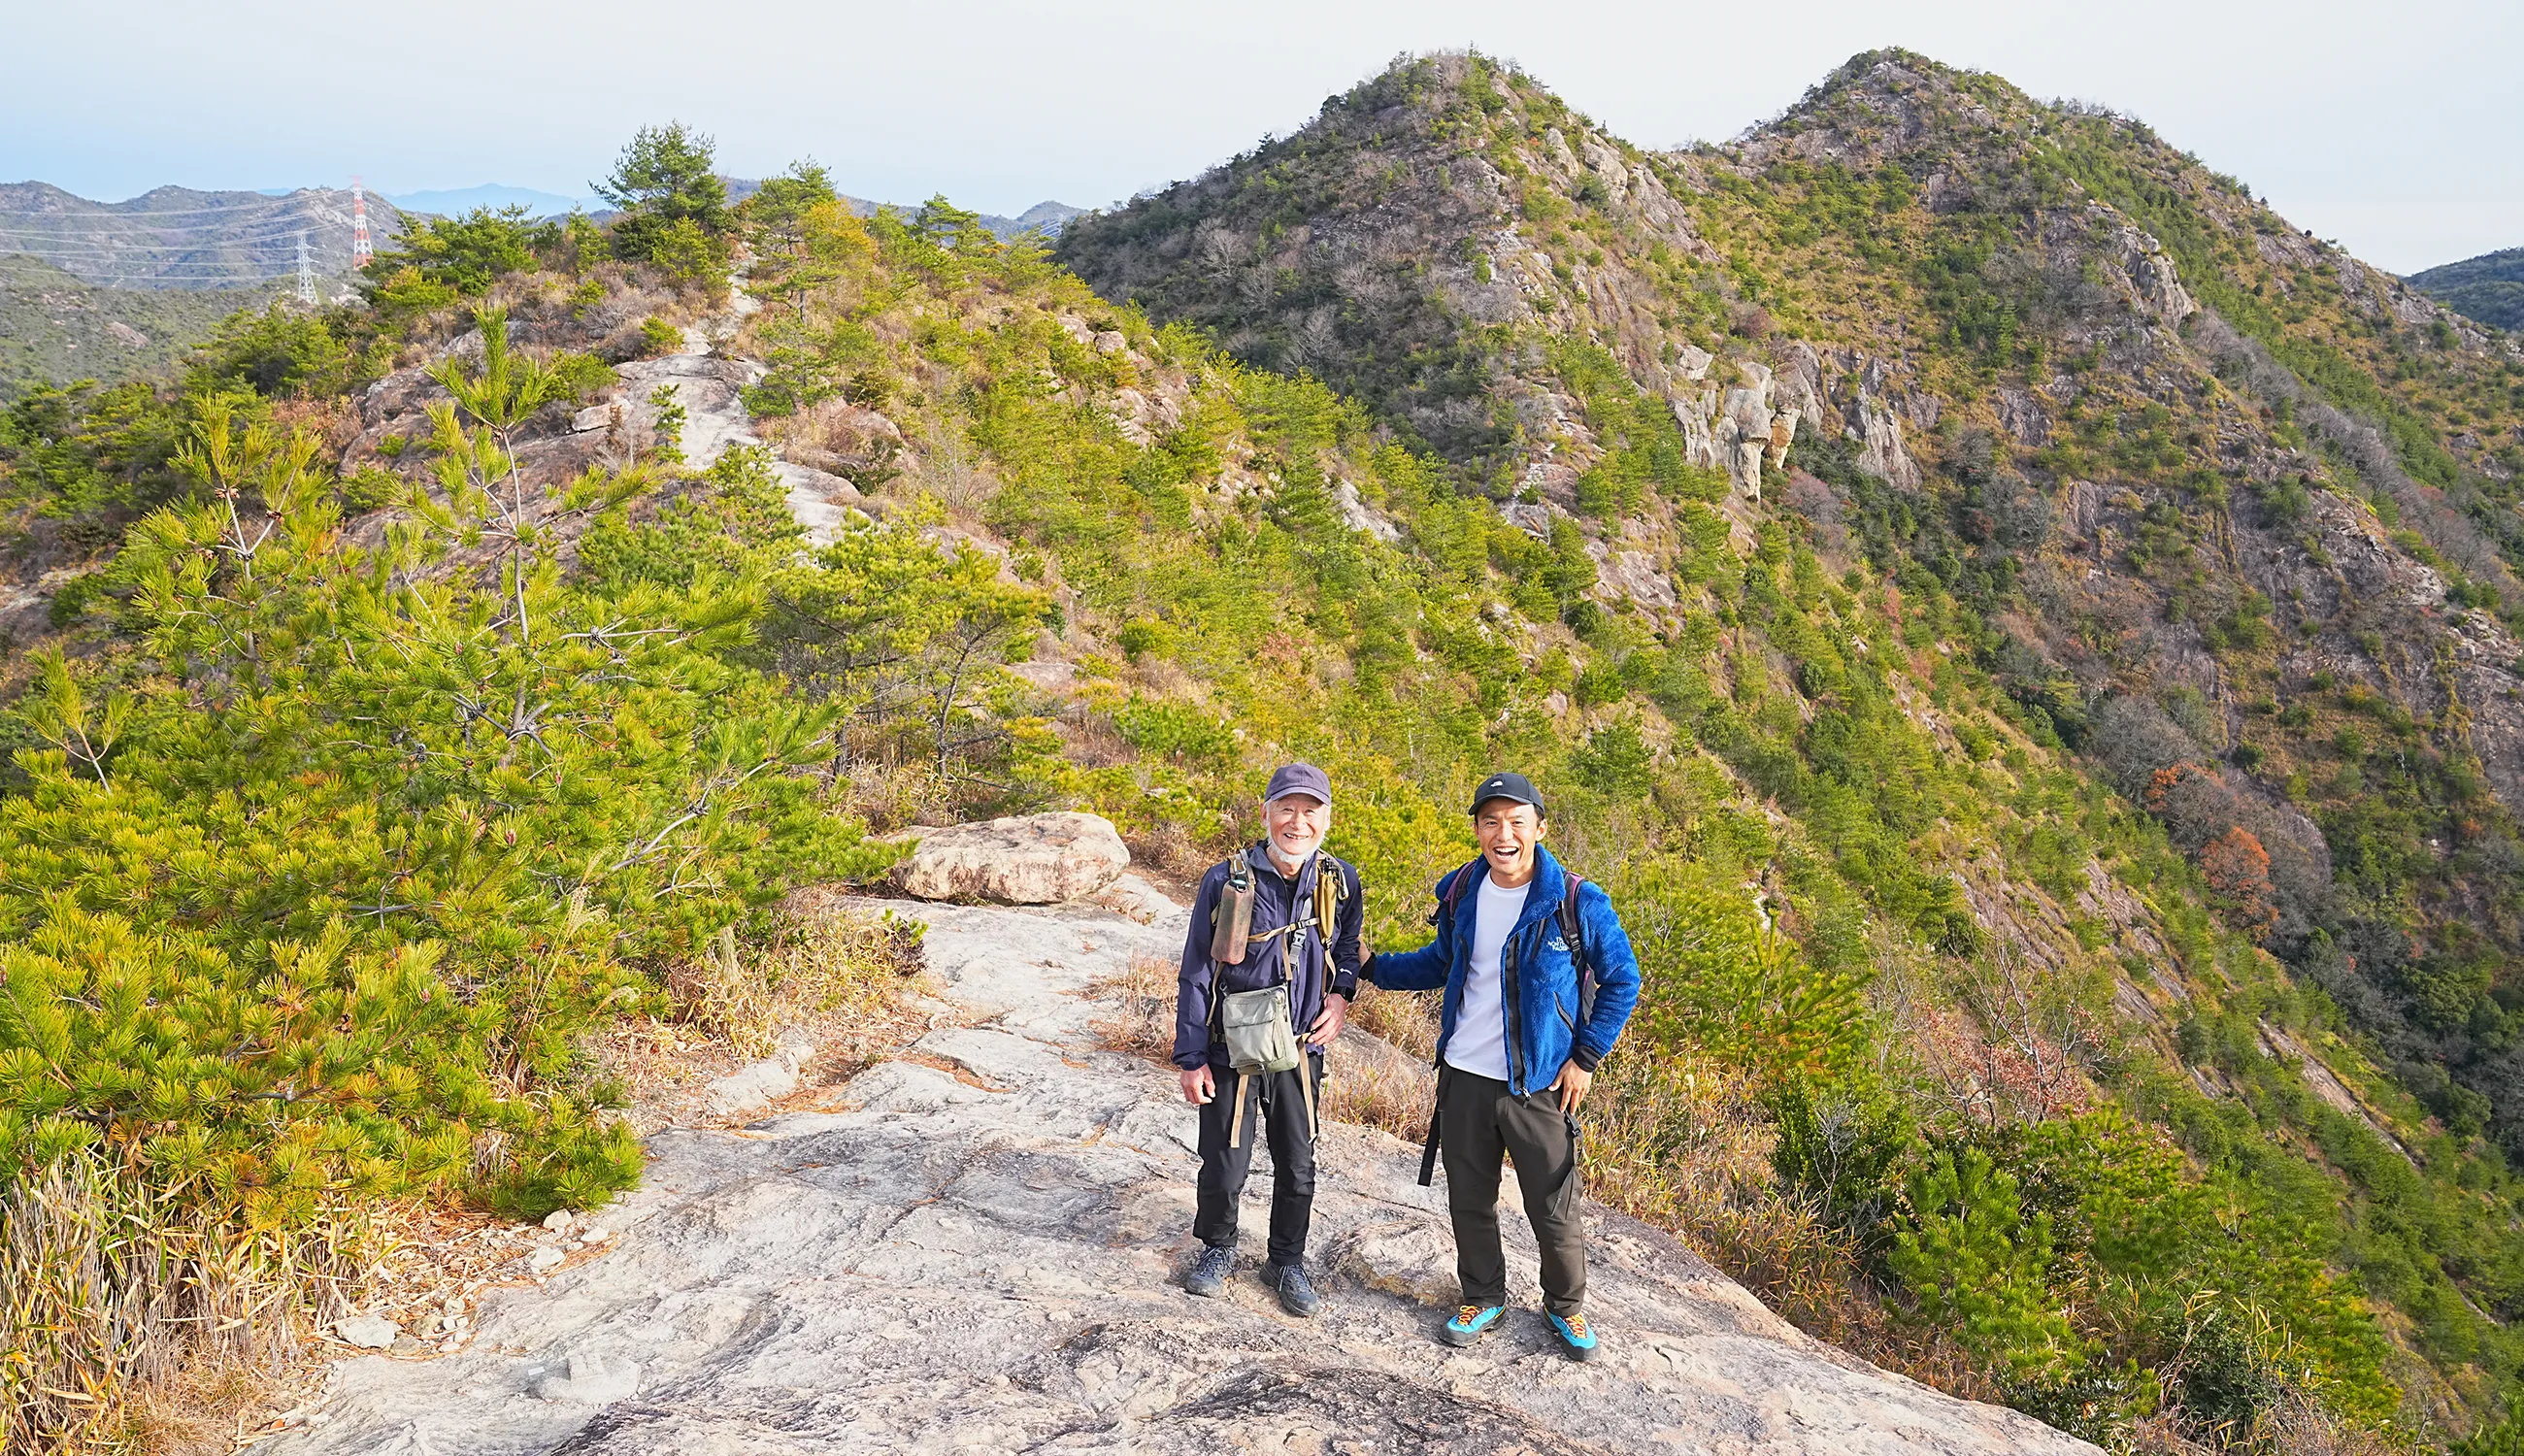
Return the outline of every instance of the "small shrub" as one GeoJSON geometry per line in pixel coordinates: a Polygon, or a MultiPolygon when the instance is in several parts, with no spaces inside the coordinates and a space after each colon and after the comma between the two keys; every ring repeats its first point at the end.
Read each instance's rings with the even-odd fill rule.
{"type": "Polygon", "coordinates": [[[1966,1146],[1960,1155],[1940,1149],[1907,1183],[1905,1207],[1892,1232],[1885,1264],[1903,1280],[1916,1301],[1915,1319],[1952,1332],[1966,1348],[2019,1380],[2045,1380],[2072,1374],[2085,1365],[2083,1350],[2048,1286],[2053,1256],[2049,1214],[2024,1215],[2015,1179],[1977,1147],[1966,1146]]]}

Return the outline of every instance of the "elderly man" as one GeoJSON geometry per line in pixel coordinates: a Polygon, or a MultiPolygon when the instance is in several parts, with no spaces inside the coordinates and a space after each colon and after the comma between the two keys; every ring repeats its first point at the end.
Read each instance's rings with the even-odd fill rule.
{"type": "Polygon", "coordinates": [[[1442,1148],[1458,1260],[1462,1306],[1440,1333],[1448,1344],[1469,1345],[1496,1326],[1506,1303],[1506,1270],[1498,1215],[1502,1160],[1511,1156],[1539,1250],[1544,1308],[1553,1335],[1573,1359],[1593,1360],[1600,1340],[1582,1313],[1586,1260],[1578,1161],[1579,1130],[1575,1116],[1600,1060],[1609,1053],[1636,1003],[1641,980],[1631,947],[1605,891],[1567,871],[1541,845],[1547,829],[1542,801],[1522,774],[1498,772],[1476,789],[1471,812],[1480,856],[1437,882],[1436,939],[1417,950],[1374,956],[1367,978],[1385,991],[1442,990],[1437,1103],[1421,1181],[1442,1148]]]}
{"type": "Polygon", "coordinates": [[[1209,870],[1200,885],[1182,960],[1174,1055],[1185,1098],[1200,1107],[1195,1236],[1203,1246],[1185,1282],[1194,1295],[1217,1296],[1234,1267],[1240,1200],[1256,1133],[1267,1140],[1275,1171],[1266,1276],[1289,1314],[1311,1318],[1322,1307],[1303,1268],[1313,1193],[1315,1138],[1321,1113],[1322,1051],[1340,1032],[1357,986],[1362,916],[1357,869],[1320,849],[1333,818],[1329,776],[1312,764],[1292,763],[1273,773],[1265,796],[1263,840],[1209,870]]]}

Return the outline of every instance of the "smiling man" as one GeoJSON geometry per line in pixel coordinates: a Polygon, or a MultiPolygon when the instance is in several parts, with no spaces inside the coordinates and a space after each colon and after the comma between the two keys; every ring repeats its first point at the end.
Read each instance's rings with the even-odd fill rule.
{"type": "Polygon", "coordinates": [[[1600,1340],[1582,1313],[1585,1273],[1577,1114],[1600,1060],[1609,1053],[1635,1005],[1641,983],[1634,954],[1606,893],[1564,869],[1540,844],[1548,827],[1540,798],[1524,775],[1498,772],[1476,789],[1472,810],[1480,856],[1437,882],[1436,940],[1414,951],[1374,956],[1366,978],[1386,991],[1444,990],[1437,1052],[1439,1087],[1421,1182],[1442,1150],[1457,1253],[1462,1305],[1441,1334],[1449,1344],[1468,1345],[1495,1327],[1506,1303],[1506,1271],[1498,1216],[1502,1159],[1512,1156],[1537,1243],[1545,1312],[1553,1333],[1572,1358],[1592,1360],[1600,1340]]]}
{"type": "Polygon", "coordinates": [[[1240,1195],[1249,1170],[1256,1124],[1268,1142],[1275,1171],[1266,1276],[1288,1313],[1310,1318],[1321,1308],[1302,1262],[1310,1221],[1324,1048],[1341,1032],[1358,978],[1362,913],[1357,870],[1320,849],[1333,821],[1329,776],[1312,764],[1294,763],[1275,771],[1265,792],[1265,839],[1211,869],[1201,881],[1181,964],[1174,1057],[1185,1098],[1200,1107],[1195,1235],[1203,1246],[1184,1283],[1193,1295],[1216,1296],[1235,1265],[1240,1195]]]}

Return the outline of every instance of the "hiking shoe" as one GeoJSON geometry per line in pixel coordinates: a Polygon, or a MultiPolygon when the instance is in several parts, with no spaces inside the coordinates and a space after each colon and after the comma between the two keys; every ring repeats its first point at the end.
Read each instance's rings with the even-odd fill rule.
{"type": "Polygon", "coordinates": [[[1323,1303],[1301,1267],[1292,1265],[1276,1270],[1275,1281],[1282,1307],[1290,1315],[1302,1318],[1311,1318],[1319,1314],[1323,1303]]]}
{"type": "Polygon", "coordinates": [[[1555,1313],[1547,1315],[1551,1328],[1572,1359],[1587,1363],[1596,1358],[1600,1348],[1598,1338],[1581,1314],[1574,1314],[1565,1318],[1555,1313]]]}
{"type": "Polygon", "coordinates": [[[1503,1314],[1503,1306],[1486,1306],[1468,1303],[1461,1306],[1456,1316],[1442,1328],[1441,1336],[1446,1343],[1456,1346],[1469,1346],[1492,1328],[1503,1314]]]}
{"type": "Polygon", "coordinates": [[[1191,1294],[1203,1297],[1216,1297],[1222,1293],[1227,1279],[1232,1272],[1236,1255],[1233,1247],[1219,1246],[1205,1246],[1185,1279],[1184,1287],[1191,1294]]]}

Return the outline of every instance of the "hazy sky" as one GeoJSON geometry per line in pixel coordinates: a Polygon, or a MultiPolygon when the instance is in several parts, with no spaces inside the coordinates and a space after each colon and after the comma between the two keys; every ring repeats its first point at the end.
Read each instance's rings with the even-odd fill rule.
{"type": "Polygon", "coordinates": [[[1514,61],[1616,132],[1644,147],[1726,137],[1783,108],[1850,53],[1890,44],[2003,75],[2039,97],[2077,96],[2129,112],[2263,194],[2292,220],[2399,271],[2524,243],[2524,5],[2514,0],[2418,0],[2391,6],[2198,0],[1911,4],[1806,0],[1796,5],[1323,1],[1210,6],[1177,0],[1088,0],[1072,4],[727,0],[441,0],[425,6],[311,5],[292,0],[0,0],[10,85],[0,89],[0,181],[39,179],[111,201],[170,181],[207,188],[346,183],[355,171],[385,193],[500,181],[579,196],[640,122],[678,118],[717,136],[724,171],[758,175],[810,153],[852,194],[909,202],[941,190],[965,205],[1010,215],[1044,198],[1098,206],[1198,170],[1310,117],[1322,102],[1403,52],[1467,45],[1514,61]]]}

